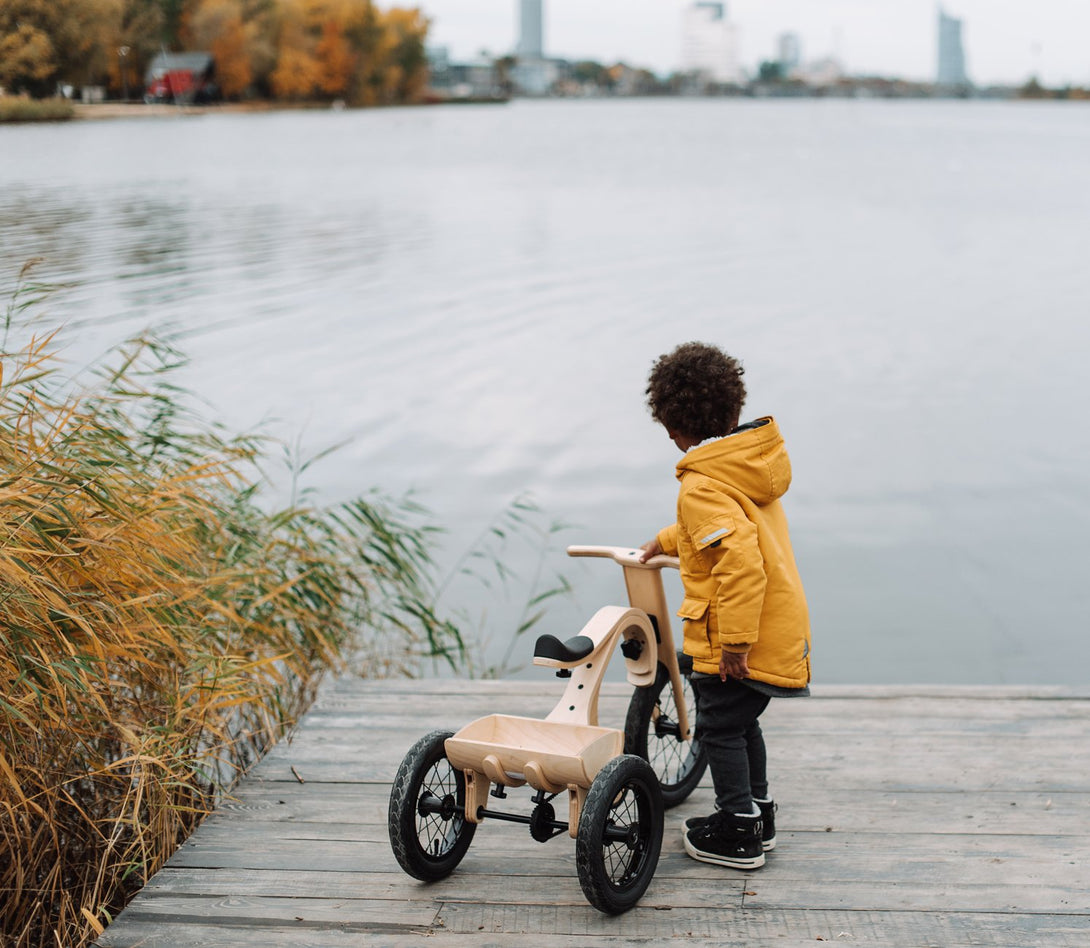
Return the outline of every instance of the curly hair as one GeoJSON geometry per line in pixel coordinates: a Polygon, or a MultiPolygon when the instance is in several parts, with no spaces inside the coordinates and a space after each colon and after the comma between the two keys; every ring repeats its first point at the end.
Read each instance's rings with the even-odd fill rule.
{"type": "Polygon", "coordinates": [[[653,418],[670,430],[700,440],[727,435],[737,426],[746,395],[743,364],[715,347],[697,341],[679,345],[673,352],[660,356],[653,365],[646,390],[647,402],[653,418]]]}

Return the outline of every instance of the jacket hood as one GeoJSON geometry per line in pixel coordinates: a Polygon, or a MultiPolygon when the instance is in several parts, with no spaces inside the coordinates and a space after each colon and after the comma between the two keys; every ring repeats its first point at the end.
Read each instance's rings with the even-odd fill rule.
{"type": "Polygon", "coordinates": [[[677,465],[676,473],[679,480],[690,472],[710,477],[737,489],[756,504],[762,506],[780,498],[788,489],[791,479],[791,468],[785,445],[777,424],[772,417],[765,417],[738,428],[731,435],[701,444],[689,450],[677,465]]]}

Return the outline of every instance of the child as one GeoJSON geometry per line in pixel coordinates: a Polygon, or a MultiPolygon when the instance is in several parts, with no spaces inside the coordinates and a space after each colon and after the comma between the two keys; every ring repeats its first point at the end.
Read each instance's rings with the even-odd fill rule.
{"type": "Polygon", "coordinates": [[[686,343],[654,362],[647,390],[649,409],[684,455],[675,472],[680,482],[676,521],[643,546],[643,561],[659,553],[678,556],[685,597],[678,615],[684,619],[684,651],[693,658],[692,682],[697,704],[697,735],[707,753],[716,797],[713,815],[689,819],[683,829],[685,850],[696,860],[742,869],[757,869],[775,844],[774,807],[767,788],[765,745],[758,719],[772,697],[807,695],[810,676],[808,611],[780,500],[791,482],[790,463],[776,423],[768,416],[738,427],[746,394],[741,363],[716,348],[702,343],[686,343]]]}

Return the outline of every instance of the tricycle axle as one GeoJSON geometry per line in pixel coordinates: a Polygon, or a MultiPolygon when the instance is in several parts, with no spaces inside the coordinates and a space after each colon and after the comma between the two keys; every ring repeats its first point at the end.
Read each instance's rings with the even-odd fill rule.
{"type": "Polygon", "coordinates": [[[535,812],[529,816],[488,810],[482,807],[477,812],[479,820],[487,818],[527,825],[531,827],[531,834],[535,840],[542,842],[568,831],[569,827],[568,823],[545,817],[535,808],[535,812]]]}

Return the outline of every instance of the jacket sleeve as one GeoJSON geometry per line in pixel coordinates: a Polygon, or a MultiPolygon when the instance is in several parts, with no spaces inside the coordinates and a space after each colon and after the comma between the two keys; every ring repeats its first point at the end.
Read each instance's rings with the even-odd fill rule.
{"type": "Polygon", "coordinates": [[[664,554],[670,556],[677,556],[678,552],[677,533],[678,528],[676,522],[660,530],[657,536],[658,542],[664,554]]]}
{"type": "Polygon", "coordinates": [[[701,485],[686,493],[681,500],[682,518],[695,548],[704,559],[713,583],[709,611],[718,633],[720,647],[732,652],[745,652],[757,641],[765,594],[766,578],[755,526],[733,500],[709,486],[701,485]]]}

